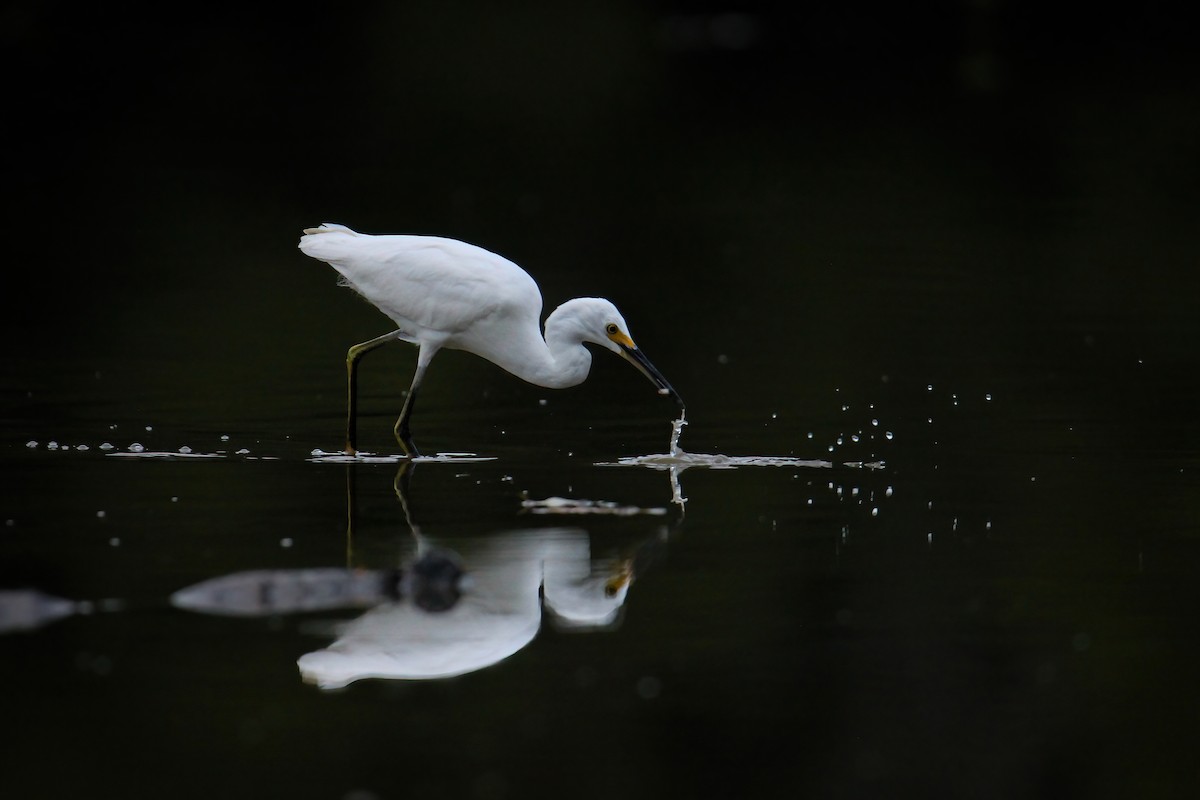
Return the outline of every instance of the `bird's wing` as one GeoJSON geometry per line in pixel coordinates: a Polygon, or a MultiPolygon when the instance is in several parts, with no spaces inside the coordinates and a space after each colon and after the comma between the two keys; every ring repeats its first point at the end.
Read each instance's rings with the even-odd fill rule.
{"type": "Polygon", "coordinates": [[[464,242],[438,237],[407,235],[361,235],[341,226],[323,226],[305,234],[299,247],[307,254],[331,264],[350,286],[394,320],[401,329],[417,336],[453,337],[485,319],[532,318],[535,329],[541,312],[541,296],[535,282],[524,270],[501,256],[464,242]]]}

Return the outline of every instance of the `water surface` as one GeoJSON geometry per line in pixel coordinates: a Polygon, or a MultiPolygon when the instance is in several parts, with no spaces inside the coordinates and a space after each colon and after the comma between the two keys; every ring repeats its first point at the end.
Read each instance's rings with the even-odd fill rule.
{"type": "Polygon", "coordinates": [[[25,211],[9,220],[0,464],[0,660],[11,732],[0,788],[4,796],[285,797],[773,796],[1180,797],[1194,784],[1199,501],[1195,108],[1191,66],[1136,25],[1087,39],[1117,50],[1070,49],[1077,23],[974,5],[941,23],[884,16],[849,20],[587,10],[535,19],[514,11],[478,34],[450,5],[286,25],[274,18],[137,35],[39,12],[10,30],[20,74],[46,76],[47,92],[14,86],[29,130],[9,173],[25,211]],[[574,295],[609,296],[689,407],[678,452],[670,442],[675,408],[626,365],[599,352],[586,384],[560,393],[525,385],[466,353],[438,354],[413,421],[422,451],[450,454],[404,467],[390,433],[414,364],[411,348],[387,347],[362,362],[360,442],[372,459],[340,458],[346,347],[387,332],[387,321],[294,249],[300,229],[330,220],[368,231],[446,234],[487,246],[531,270],[550,308],[574,295]]]}

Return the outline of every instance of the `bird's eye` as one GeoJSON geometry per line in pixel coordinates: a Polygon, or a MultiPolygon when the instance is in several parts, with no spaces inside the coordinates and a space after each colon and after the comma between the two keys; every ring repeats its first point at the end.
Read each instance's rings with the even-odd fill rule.
{"type": "Polygon", "coordinates": [[[619,332],[619,327],[614,323],[609,323],[606,327],[606,333],[611,336],[619,332]]]}

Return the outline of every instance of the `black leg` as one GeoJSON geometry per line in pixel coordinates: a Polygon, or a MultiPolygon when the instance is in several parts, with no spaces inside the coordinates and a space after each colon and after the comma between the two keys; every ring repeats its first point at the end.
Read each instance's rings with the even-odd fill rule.
{"type": "Polygon", "coordinates": [[[358,360],[367,353],[387,343],[398,340],[397,331],[353,346],[347,351],[347,409],[346,442],[345,453],[349,455],[356,455],[357,379],[357,370],[358,360]]]}
{"type": "Polygon", "coordinates": [[[417,395],[417,390],[415,386],[410,389],[394,430],[395,436],[407,457],[414,458],[421,456],[413,440],[411,432],[410,421],[417,395]]]}
{"type": "Polygon", "coordinates": [[[418,363],[408,395],[394,429],[394,433],[407,458],[416,458],[420,456],[412,437],[410,423],[418,392],[429,361],[434,351],[428,350],[424,346],[418,357],[418,363]]]}

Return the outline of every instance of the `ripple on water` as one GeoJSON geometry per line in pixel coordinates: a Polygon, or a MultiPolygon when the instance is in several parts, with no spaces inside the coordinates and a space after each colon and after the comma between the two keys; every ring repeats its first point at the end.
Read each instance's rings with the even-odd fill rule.
{"type": "MultiPolygon", "coordinates": [[[[814,459],[801,459],[792,457],[756,455],[746,456],[733,456],[722,454],[689,453],[680,447],[679,442],[683,427],[687,425],[685,415],[681,413],[680,418],[673,421],[669,453],[624,457],[614,462],[599,462],[596,466],[641,466],[663,470],[670,469],[679,470],[695,467],[703,467],[713,469],[732,469],[743,467],[831,468],[836,465],[833,461],[814,459]]],[[[867,462],[842,462],[841,466],[875,470],[886,467],[883,461],[867,462]]]]}
{"type": "MultiPolygon", "coordinates": [[[[826,460],[775,456],[732,456],[721,454],[707,454],[691,453],[680,450],[677,453],[624,457],[614,462],[601,462],[596,466],[641,466],[658,469],[702,467],[714,469],[733,469],[741,467],[787,467],[810,468],[831,468],[838,465],[834,462],[826,460]]],[[[883,469],[885,465],[883,461],[865,462],[841,462],[840,466],[872,470],[883,469]]]]}
{"type": "Polygon", "coordinates": [[[660,516],[667,514],[667,509],[662,507],[650,507],[646,508],[622,505],[611,501],[596,501],[553,496],[542,500],[527,499],[522,501],[521,507],[529,513],[539,514],[584,515],[591,514],[621,516],[650,515],[660,516]]]}
{"type": "Polygon", "coordinates": [[[397,464],[409,461],[413,463],[439,463],[478,462],[495,461],[495,457],[478,456],[477,454],[464,452],[447,452],[439,453],[434,456],[421,456],[411,459],[403,454],[386,455],[363,453],[352,455],[340,451],[328,452],[314,448],[307,461],[315,463],[362,463],[397,464]]]}

